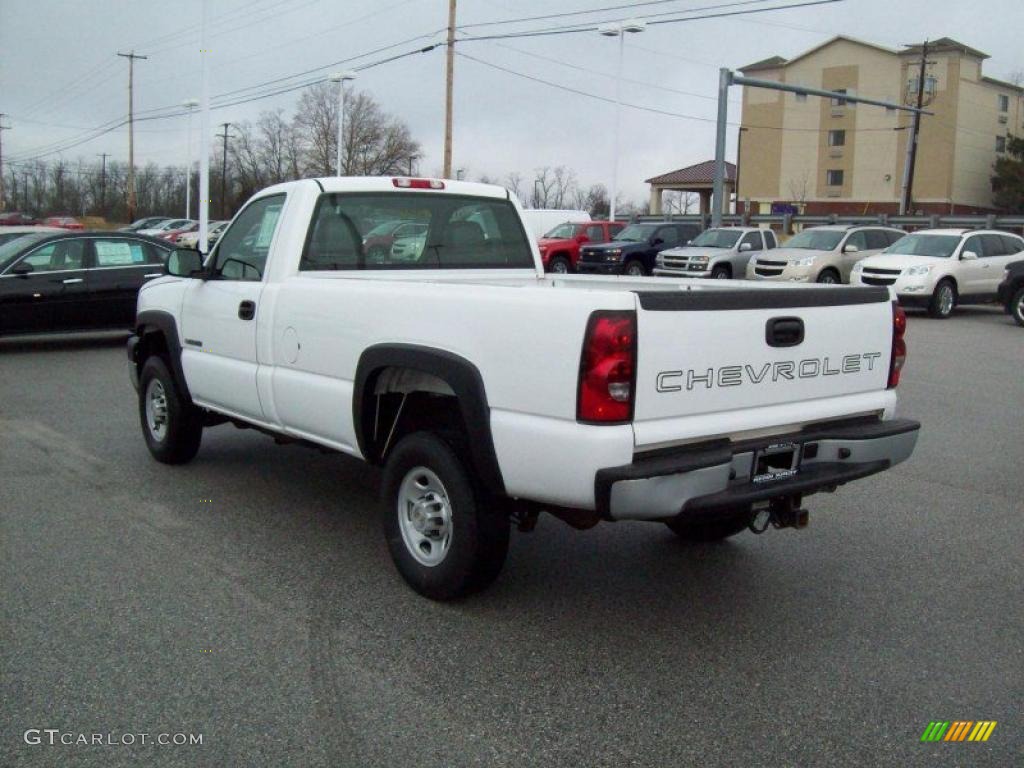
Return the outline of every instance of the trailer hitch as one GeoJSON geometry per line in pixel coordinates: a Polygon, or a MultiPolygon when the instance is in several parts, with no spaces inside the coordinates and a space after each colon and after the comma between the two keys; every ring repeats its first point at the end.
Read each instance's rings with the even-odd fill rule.
{"type": "Polygon", "coordinates": [[[801,529],[807,527],[809,520],[809,511],[800,507],[802,499],[801,495],[797,494],[788,496],[776,497],[754,510],[754,514],[748,527],[753,533],[758,534],[764,533],[769,526],[779,529],[786,528],[801,529]]]}

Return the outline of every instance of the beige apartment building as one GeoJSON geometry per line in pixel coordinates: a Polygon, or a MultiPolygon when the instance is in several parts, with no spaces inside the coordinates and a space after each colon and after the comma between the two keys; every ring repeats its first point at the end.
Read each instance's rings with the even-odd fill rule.
{"type": "MultiPolygon", "coordinates": [[[[759,213],[791,209],[810,214],[897,213],[912,115],[904,111],[744,86],[739,149],[738,209],[759,213]]],[[[994,162],[1005,149],[1007,134],[1022,136],[1024,88],[982,75],[982,64],[988,55],[947,37],[929,43],[926,73],[927,108],[935,115],[922,117],[912,192],[914,213],[977,213],[992,211],[991,177],[994,162]]],[[[743,67],[744,75],[900,103],[914,103],[920,67],[921,45],[897,51],[840,35],[788,61],[778,56],[743,67]]]]}

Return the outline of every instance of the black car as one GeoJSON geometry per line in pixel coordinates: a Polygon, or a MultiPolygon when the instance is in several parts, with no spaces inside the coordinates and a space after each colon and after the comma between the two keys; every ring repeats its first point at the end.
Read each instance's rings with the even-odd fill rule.
{"type": "Polygon", "coordinates": [[[998,287],[997,294],[998,300],[1004,307],[1006,312],[1011,315],[1019,325],[1024,326],[1024,261],[1011,262],[1007,267],[1005,277],[998,287]]]}
{"type": "Polygon", "coordinates": [[[650,275],[654,267],[657,254],[663,250],[684,245],[701,232],[697,224],[657,222],[644,222],[631,224],[619,232],[611,242],[581,247],[577,268],[579,273],[605,274],[650,275]]]}
{"type": "Polygon", "coordinates": [[[146,281],[165,274],[165,263],[173,248],[167,243],[143,236],[113,232],[31,233],[0,246],[0,336],[58,331],[113,329],[128,329],[133,325],[138,290],[146,281]]]}

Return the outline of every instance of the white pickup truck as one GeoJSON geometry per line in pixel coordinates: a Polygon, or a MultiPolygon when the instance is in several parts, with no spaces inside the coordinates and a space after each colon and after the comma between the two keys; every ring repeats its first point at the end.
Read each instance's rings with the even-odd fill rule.
{"type": "Polygon", "coordinates": [[[383,466],[383,525],[394,562],[411,587],[434,599],[454,598],[492,582],[504,563],[512,524],[528,531],[544,510],[582,529],[602,520],[658,520],[687,541],[712,541],[750,529],[803,526],[802,498],[887,469],[911,455],[920,424],[895,418],[896,387],[905,355],[905,319],[886,288],[771,285],[679,279],[546,275],[516,199],[501,187],[445,180],[397,178],[325,178],[290,182],[261,191],[240,211],[208,257],[178,249],[168,261],[169,276],[149,282],[139,294],[136,332],[127,346],[145,441],[157,461],[183,464],[196,455],[204,428],[227,422],[264,431],[280,440],[312,444],[383,466]],[[364,234],[387,220],[418,221],[428,228],[418,254],[366,254],[364,234]]]}

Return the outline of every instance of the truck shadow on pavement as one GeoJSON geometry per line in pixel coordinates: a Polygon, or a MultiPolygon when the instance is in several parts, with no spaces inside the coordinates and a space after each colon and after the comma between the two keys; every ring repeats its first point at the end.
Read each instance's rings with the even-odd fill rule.
{"type": "Polygon", "coordinates": [[[129,336],[128,332],[103,332],[66,335],[41,335],[6,337],[0,337],[0,354],[64,351],[124,346],[129,336]]]}

